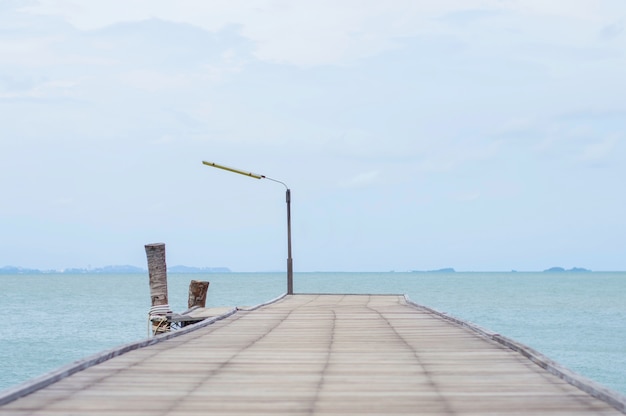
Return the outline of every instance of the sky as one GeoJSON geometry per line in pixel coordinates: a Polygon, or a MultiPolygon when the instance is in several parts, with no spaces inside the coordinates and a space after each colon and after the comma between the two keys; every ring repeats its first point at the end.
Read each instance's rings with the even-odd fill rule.
{"type": "Polygon", "coordinates": [[[294,271],[411,271],[452,267],[459,271],[535,271],[557,266],[613,271],[626,269],[626,70],[626,3],[622,0],[388,0],[296,1],[274,0],[91,0],[0,0],[0,265],[53,269],[123,265],[146,267],[144,244],[165,242],[168,266],[227,267],[237,272],[286,271],[287,233],[285,186],[265,179],[258,180],[202,165],[203,159],[284,181],[290,189],[294,271]]]}

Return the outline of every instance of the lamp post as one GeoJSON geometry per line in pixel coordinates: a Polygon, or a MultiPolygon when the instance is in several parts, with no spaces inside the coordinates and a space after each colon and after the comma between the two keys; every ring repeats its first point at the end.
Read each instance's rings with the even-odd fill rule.
{"type": "Polygon", "coordinates": [[[212,162],[202,161],[203,164],[208,166],[217,168],[257,179],[265,179],[282,184],[286,190],[287,216],[287,234],[288,232],[287,241],[288,248],[287,269],[287,294],[293,294],[293,264],[291,246],[291,226],[290,203],[291,200],[289,187],[283,182],[266,176],[221,165],[212,162]]]}

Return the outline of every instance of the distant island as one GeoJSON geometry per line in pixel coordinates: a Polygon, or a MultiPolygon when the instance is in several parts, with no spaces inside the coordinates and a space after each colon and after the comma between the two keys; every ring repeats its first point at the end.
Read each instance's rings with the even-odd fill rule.
{"type": "MultiPolygon", "coordinates": [[[[58,270],[44,270],[11,266],[5,266],[0,269],[0,274],[90,274],[143,274],[148,273],[147,269],[129,265],[109,265],[96,268],[69,268],[58,270]]],[[[179,265],[167,268],[168,273],[186,273],[190,274],[211,273],[228,273],[232,271],[228,268],[224,267],[194,267],[179,265]]]]}
{"type": "MultiPolygon", "coordinates": [[[[148,274],[147,269],[130,265],[108,265],[103,267],[91,268],[79,268],[51,269],[47,270],[9,266],[0,267],[0,275],[31,274],[148,274]]],[[[231,273],[232,271],[226,267],[199,267],[180,265],[176,265],[167,267],[168,273],[185,274],[231,273]]],[[[579,267],[575,267],[568,269],[561,267],[552,267],[541,272],[547,273],[561,273],[570,272],[577,273],[592,272],[592,270],[579,267]]],[[[454,268],[448,267],[434,270],[411,270],[411,273],[457,273],[454,268]]],[[[511,270],[512,274],[518,270],[511,270]]]]}
{"type": "Polygon", "coordinates": [[[421,271],[417,270],[413,270],[412,272],[419,273],[454,273],[456,272],[454,268],[444,268],[440,269],[434,270],[421,271]]]}
{"type": "Polygon", "coordinates": [[[546,272],[591,272],[591,270],[583,268],[575,267],[570,269],[566,269],[562,267],[552,267],[543,271],[546,272]]]}

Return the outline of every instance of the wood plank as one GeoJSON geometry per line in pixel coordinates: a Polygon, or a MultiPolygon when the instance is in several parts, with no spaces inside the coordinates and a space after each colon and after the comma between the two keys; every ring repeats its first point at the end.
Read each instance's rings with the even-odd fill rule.
{"type": "Polygon", "coordinates": [[[408,303],[403,296],[381,295],[292,295],[254,311],[239,311],[226,318],[151,345],[129,351],[65,377],[26,396],[0,406],[0,415],[151,415],[248,414],[330,415],[369,414],[482,415],[486,414],[563,415],[587,414],[618,415],[622,412],[551,373],[523,355],[494,340],[497,334],[481,333],[408,303]]]}

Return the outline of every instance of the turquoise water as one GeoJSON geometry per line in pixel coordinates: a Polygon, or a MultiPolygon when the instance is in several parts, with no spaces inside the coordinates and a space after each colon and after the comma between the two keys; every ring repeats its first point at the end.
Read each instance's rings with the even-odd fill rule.
{"type": "MultiPolygon", "coordinates": [[[[530,346],[570,369],[626,395],[626,273],[595,273],[295,273],[293,290],[297,293],[384,293],[407,294],[414,301],[472,322],[530,346]]],[[[0,308],[4,312],[3,329],[0,334],[0,390],[14,385],[95,353],[148,336],[147,312],[150,305],[147,275],[0,275],[0,308]]],[[[169,304],[177,312],[186,309],[188,283],[192,278],[211,281],[206,306],[251,306],[270,300],[286,291],[285,273],[230,273],[205,275],[169,274],[169,304]]]]}

